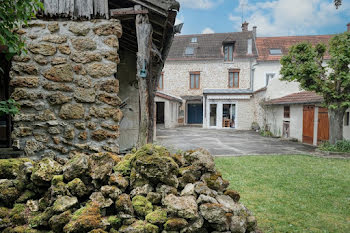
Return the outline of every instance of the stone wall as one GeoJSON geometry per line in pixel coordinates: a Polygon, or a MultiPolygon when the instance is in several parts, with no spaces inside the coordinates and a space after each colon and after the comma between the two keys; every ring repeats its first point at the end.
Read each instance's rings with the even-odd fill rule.
{"type": "Polygon", "coordinates": [[[27,43],[28,53],[14,57],[10,74],[11,80],[10,85],[14,87],[12,96],[21,106],[21,112],[14,117],[14,129],[13,134],[14,146],[24,151],[27,156],[48,155],[66,155],[72,150],[77,150],[89,152],[99,152],[103,151],[118,152],[119,124],[123,115],[119,107],[121,101],[118,96],[119,88],[119,82],[115,77],[119,60],[118,50],[119,46],[118,38],[122,36],[122,28],[120,22],[116,20],[98,20],[81,22],[65,21],[48,21],[36,20],[30,22],[28,26],[18,31],[27,43]]]}

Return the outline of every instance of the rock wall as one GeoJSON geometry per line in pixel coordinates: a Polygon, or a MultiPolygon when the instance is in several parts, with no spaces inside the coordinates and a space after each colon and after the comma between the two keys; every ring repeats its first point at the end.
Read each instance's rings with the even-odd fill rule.
{"type": "Polygon", "coordinates": [[[119,46],[118,38],[122,37],[122,28],[119,20],[97,20],[80,22],[64,21],[48,21],[36,20],[30,22],[28,26],[17,31],[27,43],[28,53],[13,58],[10,85],[14,87],[12,96],[21,106],[21,112],[14,117],[14,129],[13,133],[14,147],[23,150],[27,156],[52,155],[66,155],[72,150],[96,152],[107,151],[115,153],[119,151],[118,141],[119,135],[119,124],[123,115],[119,107],[121,101],[118,96],[119,88],[119,82],[115,77],[119,60],[118,50],[119,46]]]}
{"type": "Polygon", "coordinates": [[[240,202],[240,194],[228,188],[229,184],[215,168],[214,158],[205,150],[190,151],[180,154],[171,154],[163,147],[151,145],[146,145],[138,150],[121,158],[111,153],[99,153],[95,154],[71,153],[71,160],[47,158],[36,162],[26,159],[0,160],[0,231],[5,233],[32,232],[97,233],[111,232],[128,233],[203,233],[212,232],[257,233],[257,223],[255,218],[249,210],[240,202]]]}

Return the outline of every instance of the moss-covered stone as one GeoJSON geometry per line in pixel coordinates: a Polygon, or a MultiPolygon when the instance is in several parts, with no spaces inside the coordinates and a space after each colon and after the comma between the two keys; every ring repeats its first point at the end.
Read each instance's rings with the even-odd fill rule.
{"type": "Polygon", "coordinates": [[[32,218],[30,219],[29,223],[30,227],[35,228],[46,227],[48,226],[48,222],[50,218],[54,215],[54,212],[52,208],[48,208],[43,212],[38,214],[32,218]]]}
{"type": "Polygon", "coordinates": [[[7,217],[10,210],[8,208],[4,207],[0,207],[0,218],[4,218],[7,217]]]}
{"type": "Polygon", "coordinates": [[[156,184],[160,183],[164,183],[168,185],[177,187],[178,183],[177,177],[179,170],[177,163],[170,157],[170,153],[164,147],[148,144],[139,149],[135,154],[135,156],[132,161],[132,167],[140,174],[145,178],[156,184]]]}
{"type": "Polygon", "coordinates": [[[112,228],[117,229],[119,229],[120,228],[122,224],[122,220],[116,216],[109,216],[107,220],[109,224],[110,224],[112,228]]]}
{"type": "Polygon", "coordinates": [[[49,219],[49,224],[51,228],[53,231],[58,233],[63,232],[63,228],[70,220],[72,216],[72,214],[70,210],[67,211],[62,213],[54,216],[49,219]]]}
{"type": "Polygon", "coordinates": [[[16,225],[22,225],[26,224],[27,220],[26,212],[27,208],[25,204],[15,204],[13,208],[10,213],[10,218],[12,223],[16,225]]]}
{"type": "Polygon", "coordinates": [[[79,196],[77,197],[82,197],[88,194],[88,191],[84,183],[78,178],[73,179],[75,180],[70,181],[67,185],[68,188],[72,195],[79,196]]]}
{"type": "Polygon", "coordinates": [[[0,179],[12,179],[16,178],[19,173],[21,165],[22,165],[26,162],[35,163],[31,160],[26,158],[21,158],[17,159],[0,159],[0,179]]]}
{"type": "Polygon", "coordinates": [[[31,199],[37,195],[32,191],[30,190],[25,190],[21,195],[16,201],[18,203],[23,203],[30,199],[31,199]]]}
{"type": "Polygon", "coordinates": [[[240,195],[237,191],[233,190],[226,190],[224,194],[230,196],[235,202],[239,202],[240,198],[240,195]]]}
{"type": "Polygon", "coordinates": [[[138,195],[132,199],[132,204],[135,211],[139,216],[145,216],[153,211],[153,206],[151,202],[147,200],[144,196],[138,195]]]}
{"type": "Polygon", "coordinates": [[[229,182],[223,179],[221,173],[217,172],[215,173],[207,173],[203,175],[202,179],[204,180],[208,187],[214,190],[219,191],[225,191],[228,186],[229,186],[229,182]]]}
{"type": "Polygon", "coordinates": [[[21,193],[20,192],[16,187],[7,187],[4,185],[0,184],[0,202],[4,203],[7,206],[11,206],[12,203],[17,199],[18,199],[21,193]]]}
{"type": "Polygon", "coordinates": [[[94,229],[96,229],[100,228],[102,223],[102,219],[99,206],[97,203],[91,202],[90,203],[83,207],[74,212],[74,213],[69,223],[64,227],[63,232],[68,233],[73,233],[88,232],[94,229]]]}
{"type": "Polygon", "coordinates": [[[114,171],[119,173],[125,176],[126,176],[130,175],[131,169],[131,161],[134,159],[135,155],[133,154],[129,154],[125,156],[121,159],[121,160],[113,169],[114,171]]]}
{"type": "Polygon", "coordinates": [[[164,224],[167,220],[167,211],[163,209],[158,209],[148,214],[145,219],[146,219],[146,221],[152,224],[164,224]]]}
{"type": "Polygon", "coordinates": [[[95,229],[89,232],[90,233],[109,233],[107,232],[102,229],[95,229]]]}
{"type": "Polygon", "coordinates": [[[133,205],[129,195],[127,194],[121,194],[115,204],[116,210],[123,213],[133,215],[134,213],[133,205]]]}
{"type": "Polygon", "coordinates": [[[145,225],[145,233],[158,233],[159,231],[159,230],[158,226],[148,223],[145,225]]]}
{"type": "Polygon", "coordinates": [[[51,181],[51,185],[56,185],[61,182],[64,182],[64,178],[63,175],[54,175],[51,181]]]}
{"type": "Polygon", "coordinates": [[[73,207],[78,204],[78,199],[75,197],[65,196],[61,196],[54,202],[53,206],[53,210],[57,213],[63,212],[73,207]]]}
{"type": "Polygon", "coordinates": [[[35,164],[34,167],[33,172],[31,176],[31,180],[33,181],[35,185],[42,186],[48,186],[50,183],[54,175],[59,175],[62,171],[62,166],[51,158],[47,157],[40,161],[35,164]]]}
{"type": "Polygon", "coordinates": [[[114,166],[118,163],[119,163],[120,159],[117,155],[109,152],[102,152],[100,153],[96,153],[91,155],[89,158],[90,176],[94,179],[104,180],[105,179],[111,174],[114,166]]]}
{"type": "Polygon", "coordinates": [[[164,229],[168,231],[178,231],[184,228],[188,225],[188,221],[187,223],[186,219],[180,218],[170,218],[164,225],[164,229]]]}

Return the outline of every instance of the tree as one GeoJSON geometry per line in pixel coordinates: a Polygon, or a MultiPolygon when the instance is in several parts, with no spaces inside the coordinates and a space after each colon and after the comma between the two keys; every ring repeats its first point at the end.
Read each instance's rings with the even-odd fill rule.
{"type": "MultiPolygon", "coordinates": [[[[33,17],[35,17],[35,13],[40,9],[43,9],[43,4],[38,0],[2,0],[0,6],[0,45],[5,46],[7,50],[6,57],[7,59],[11,59],[12,56],[16,54],[21,54],[25,49],[25,43],[21,39],[19,35],[14,32],[24,24],[26,24],[33,17]]],[[[11,100],[1,101],[0,104],[0,116],[4,114],[8,114],[13,115],[19,112],[19,107],[14,100],[10,99],[11,100]]],[[[3,71],[0,66],[0,72],[4,72],[3,71]]]]}
{"type": "Polygon", "coordinates": [[[342,1],[343,0],[334,0],[334,3],[337,9],[339,8],[340,5],[341,7],[342,1]]]}
{"type": "Polygon", "coordinates": [[[33,17],[35,17],[35,13],[40,9],[43,9],[43,5],[40,0],[2,0],[0,6],[0,45],[7,46],[9,56],[15,54],[20,54],[24,49],[25,44],[21,39],[19,35],[13,32],[23,24],[27,24],[28,21],[33,17]]]}
{"type": "Polygon", "coordinates": [[[329,108],[330,130],[330,142],[334,143],[338,140],[343,140],[343,119],[346,109],[350,107],[350,31],[337,35],[330,40],[328,47],[328,53],[331,58],[327,61],[323,61],[327,52],[327,46],[323,44],[318,44],[314,47],[309,43],[304,42],[291,47],[288,54],[281,59],[282,66],[281,71],[282,80],[291,81],[298,81],[303,89],[315,92],[324,97],[324,106],[329,108]]]}

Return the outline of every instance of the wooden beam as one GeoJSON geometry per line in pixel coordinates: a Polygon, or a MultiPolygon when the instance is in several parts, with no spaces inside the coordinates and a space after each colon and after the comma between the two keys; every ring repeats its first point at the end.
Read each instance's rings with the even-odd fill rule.
{"type": "Polygon", "coordinates": [[[136,10],[133,8],[122,8],[118,9],[114,9],[110,10],[110,13],[111,17],[115,17],[129,15],[146,14],[148,14],[149,13],[147,9],[137,10],[136,10]]]}
{"type": "MultiPolygon", "coordinates": [[[[150,69],[152,62],[151,58],[152,40],[152,26],[149,21],[148,14],[138,14],[136,17],[136,30],[138,46],[137,61],[137,76],[139,91],[139,124],[138,147],[141,147],[146,144],[153,142],[153,118],[149,117],[153,116],[153,112],[154,106],[151,106],[153,103],[150,98],[150,92],[153,90],[149,90],[149,83],[151,79],[151,69],[150,69]]],[[[136,11],[144,10],[140,5],[136,5],[134,9],[136,11]]]]}

